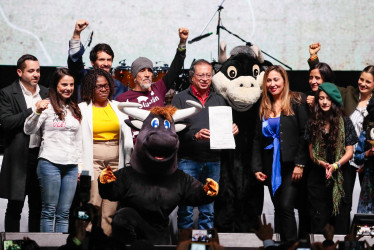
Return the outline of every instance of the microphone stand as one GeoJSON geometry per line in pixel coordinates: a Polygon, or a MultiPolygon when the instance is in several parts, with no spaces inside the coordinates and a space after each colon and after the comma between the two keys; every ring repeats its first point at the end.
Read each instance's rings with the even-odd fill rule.
{"type": "MultiPolygon", "coordinates": [[[[220,29],[222,29],[229,33],[229,34],[234,36],[238,38],[239,40],[243,41],[246,45],[251,46],[252,46],[252,43],[248,42],[247,41],[243,39],[239,36],[233,33],[224,27],[225,26],[218,25],[217,28],[217,32],[220,29]]],[[[292,70],[292,68],[284,63],[275,58],[269,54],[262,50],[261,51],[261,52],[271,58],[284,66],[290,70],[292,70]]],[[[219,54],[219,49],[220,48],[218,47],[218,56],[219,54]]],[[[218,36],[218,41],[219,41],[219,37],[218,36]]],[[[218,44],[218,45],[219,46],[219,43],[218,44]]]]}
{"type": "MultiPolygon", "coordinates": [[[[226,31],[230,34],[236,37],[245,43],[249,46],[252,46],[252,43],[248,42],[237,35],[231,32],[223,26],[221,24],[221,12],[223,8],[223,4],[225,0],[222,0],[221,4],[220,4],[215,12],[209,21],[201,32],[200,35],[201,36],[207,27],[215,16],[218,11],[218,18],[216,34],[218,35],[218,57],[216,58],[219,58],[220,36],[220,29],[222,29],[226,31]]],[[[275,58],[269,54],[262,50],[261,51],[261,52],[271,58],[284,66],[290,70],[292,70],[292,68],[284,63],[275,58]]]]}
{"type": "Polygon", "coordinates": [[[219,58],[219,54],[220,40],[220,32],[221,16],[221,12],[223,8],[222,3],[223,5],[223,1],[220,6],[219,4],[217,11],[218,11],[218,21],[217,26],[216,33],[218,36],[218,57],[216,58],[219,58]]]}
{"type": "Polygon", "coordinates": [[[211,18],[208,22],[203,29],[200,34],[201,37],[203,33],[208,26],[211,22],[215,16],[217,12],[219,13],[218,17],[218,21],[216,34],[218,35],[218,58],[219,56],[219,47],[220,39],[220,35],[219,31],[220,31],[218,27],[220,26],[220,21],[221,19],[220,14],[221,16],[221,11],[223,8],[223,6],[222,6],[225,0],[222,0],[221,4],[219,5],[217,10],[216,10],[211,18]]]}

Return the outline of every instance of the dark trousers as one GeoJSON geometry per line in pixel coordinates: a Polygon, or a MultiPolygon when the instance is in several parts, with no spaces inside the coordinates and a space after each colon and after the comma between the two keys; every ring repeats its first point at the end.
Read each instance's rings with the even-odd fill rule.
{"type": "Polygon", "coordinates": [[[343,184],[343,188],[345,193],[345,195],[341,202],[339,209],[339,214],[335,218],[335,234],[341,234],[345,235],[350,233],[350,216],[352,205],[352,197],[356,176],[356,168],[348,164],[342,166],[341,170],[344,178],[343,184]]]}
{"type": "Polygon", "coordinates": [[[273,195],[271,186],[269,186],[269,189],[274,206],[275,210],[275,232],[280,234],[281,240],[285,242],[291,240],[297,240],[297,228],[295,216],[294,211],[296,205],[296,201],[299,187],[299,184],[292,181],[293,167],[289,164],[284,164],[282,170],[282,182],[281,186],[277,189],[274,196],[273,195]]]}
{"type": "Polygon", "coordinates": [[[308,192],[308,199],[310,207],[311,223],[311,233],[322,233],[324,226],[328,223],[332,223],[331,219],[332,209],[332,184],[328,185],[326,178],[326,174],[325,168],[316,165],[312,165],[309,173],[307,182],[308,192]]]}
{"type": "MultiPolygon", "coordinates": [[[[28,221],[28,228],[29,232],[40,232],[40,226],[41,204],[41,196],[39,183],[38,178],[36,172],[37,163],[37,159],[39,148],[29,150],[28,158],[27,173],[25,189],[25,195],[28,195],[29,216],[28,221]]],[[[5,232],[20,232],[20,222],[22,210],[24,205],[24,201],[14,200],[8,200],[7,208],[5,215],[5,232]]]]}
{"type": "Polygon", "coordinates": [[[352,196],[356,174],[356,169],[348,164],[341,167],[341,169],[344,178],[343,187],[345,194],[340,203],[339,210],[339,214],[335,216],[332,216],[332,210],[333,206],[332,201],[332,182],[327,186],[327,182],[325,176],[325,168],[318,166],[312,166],[308,181],[308,190],[309,202],[311,210],[311,229],[312,233],[321,233],[324,226],[328,223],[334,226],[336,234],[348,234],[350,230],[350,215],[352,204],[352,196]]]}
{"type": "Polygon", "coordinates": [[[113,218],[112,223],[112,237],[120,242],[128,244],[132,244],[135,240],[150,240],[153,244],[166,245],[171,244],[171,236],[169,228],[166,224],[166,226],[159,225],[156,227],[152,226],[149,222],[142,218],[142,216],[133,208],[126,207],[117,211],[113,218]]]}
{"type": "Polygon", "coordinates": [[[299,222],[299,227],[298,238],[301,239],[306,239],[308,236],[310,232],[310,221],[309,210],[307,192],[307,182],[306,182],[310,169],[308,164],[304,169],[303,171],[303,175],[302,179],[298,185],[298,191],[296,203],[296,206],[298,210],[299,222]]]}

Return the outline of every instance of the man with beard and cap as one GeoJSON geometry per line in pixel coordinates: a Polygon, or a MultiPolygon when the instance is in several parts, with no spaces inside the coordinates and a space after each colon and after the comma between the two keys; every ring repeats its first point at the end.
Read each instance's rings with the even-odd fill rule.
{"type": "MultiPolygon", "coordinates": [[[[165,95],[179,75],[182,69],[186,55],[186,42],[188,38],[189,30],[185,28],[179,28],[179,36],[180,40],[177,51],[173,60],[167,73],[163,78],[156,82],[152,83],[153,69],[153,65],[152,61],[145,57],[139,57],[131,64],[131,73],[134,79],[135,87],[120,95],[115,99],[120,102],[134,102],[139,103],[143,106],[140,108],[148,110],[156,106],[164,106],[165,95]]],[[[139,131],[132,130],[134,141],[139,131]]]]}

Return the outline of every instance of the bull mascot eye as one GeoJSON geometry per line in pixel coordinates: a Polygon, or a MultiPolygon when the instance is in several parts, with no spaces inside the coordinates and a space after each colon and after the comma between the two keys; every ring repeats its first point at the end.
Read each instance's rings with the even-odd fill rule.
{"type": "Polygon", "coordinates": [[[166,129],[170,129],[170,122],[168,120],[164,120],[164,126],[166,129]]]}
{"type": "Polygon", "coordinates": [[[227,76],[228,74],[229,78],[234,79],[237,75],[237,71],[236,67],[232,66],[229,66],[227,70],[227,76]]]}
{"type": "Polygon", "coordinates": [[[152,118],[151,125],[151,126],[155,128],[159,127],[159,122],[158,118],[154,118],[153,120],[152,118]]]}
{"type": "Polygon", "coordinates": [[[260,73],[260,67],[256,64],[257,65],[253,65],[252,69],[253,77],[256,78],[257,78],[257,77],[260,73]]]}

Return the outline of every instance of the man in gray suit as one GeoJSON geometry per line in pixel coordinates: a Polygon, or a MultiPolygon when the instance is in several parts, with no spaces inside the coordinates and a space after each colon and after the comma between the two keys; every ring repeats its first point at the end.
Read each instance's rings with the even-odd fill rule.
{"type": "Polygon", "coordinates": [[[29,211],[29,232],[36,232],[40,231],[40,222],[41,204],[40,189],[36,171],[37,163],[37,159],[40,143],[40,136],[36,135],[29,136],[23,133],[24,120],[33,112],[35,112],[35,105],[39,102],[46,106],[50,101],[41,99],[48,97],[48,89],[38,85],[40,77],[40,67],[37,57],[30,55],[24,55],[17,60],[17,72],[19,79],[15,80],[12,84],[0,90],[0,124],[4,137],[4,154],[0,176],[0,198],[8,199],[8,202],[5,217],[5,232],[19,232],[20,228],[20,221],[22,209],[24,204],[25,196],[28,195],[29,211]]]}

